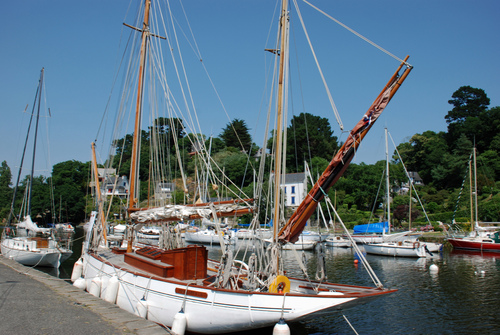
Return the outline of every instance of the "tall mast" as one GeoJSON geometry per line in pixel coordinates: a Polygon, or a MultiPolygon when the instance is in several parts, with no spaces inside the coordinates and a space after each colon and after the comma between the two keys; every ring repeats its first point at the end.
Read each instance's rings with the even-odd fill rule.
{"type": "Polygon", "coordinates": [[[102,191],[100,185],[98,171],[96,156],[95,149],[95,143],[91,143],[92,153],[92,170],[94,175],[95,181],[95,188],[97,193],[99,217],[101,222],[103,238],[105,244],[107,243],[106,224],[105,216],[103,206],[102,195],[102,191]]]}
{"type": "Polygon", "coordinates": [[[284,88],[285,54],[286,54],[287,43],[286,45],[287,37],[288,23],[287,0],[283,0],[280,21],[281,32],[279,56],[280,57],[279,68],[278,87],[277,110],[277,118],[276,141],[275,157],[274,204],[274,227],[273,225],[274,233],[274,241],[277,242],[278,228],[280,221],[280,212],[281,208],[280,203],[281,194],[280,180],[281,182],[282,152],[282,141],[283,106],[284,88]]]}
{"type": "Polygon", "coordinates": [[[135,208],[137,202],[136,193],[138,178],[139,156],[139,143],[141,128],[141,123],[143,90],[144,70],[146,63],[146,54],[147,42],[149,35],[149,26],[150,0],[145,0],[145,5],[144,16],[141,39],[140,60],[138,81],[137,98],[136,106],[135,125],[133,139],[133,145],[131,159],[130,184],[129,197],[129,211],[135,208]]]}
{"type": "Polygon", "coordinates": [[[35,128],[34,141],[32,161],[32,165],[30,179],[27,208],[27,215],[31,215],[31,205],[32,191],[32,187],[34,175],[35,160],[36,152],[36,148],[38,128],[39,118],[40,114],[42,90],[43,84],[44,68],[42,68],[40,77],[38,95],[38,104],[36,121],[35,128]]]}
{"type": "Polygon", "coordinates": [[[478,224],[478,216],[477,197],[477,170],[476,153],[476,149],[474,146],[473,150],[474,166],[474,188],[475,214],[475,224],[474,224],[472,229],[474,230],[476,225],[478,224]]]}
{"type": "Polygon", "coordinates": [[[388,230],[389,234],[391,230],[390,211],[390,190],[389,169],[389,159],[388,138],[388,133],[387,128],[385,128],[386,156],[386,190],[387,210],[388,230]]]}

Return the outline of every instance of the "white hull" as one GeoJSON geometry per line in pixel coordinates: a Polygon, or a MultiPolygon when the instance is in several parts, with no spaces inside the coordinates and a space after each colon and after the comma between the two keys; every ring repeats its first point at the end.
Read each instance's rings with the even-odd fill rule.
{"type": "MultiPolygon", "coordinates": [[[[285,250],[313,250],[318,243],[319,242],[311,240],[307,240],[301,241],[300,240],[294,243],[287,243],[282,245],[282,249],[285,250]]],[[[272,243],[272,239],[262,239],[265,243],[266,247],[271,245],[272,243]]]]}
{"type": "Polygon", "coordinates": [[[114,261],[125,256],[105,252],[98,256],[84,253],[83,258],[83,273],[87,289],[98,282],[102,285],[97,294],[104,298],[112,276],[119,278],[118,291],[116,295],[116,304],[121,308],[140,316],[142,310],[143,317],[163,325],[172,326],[175,315],[183,308],[187,321],[186,331],[207,334],[219,334],[267,327],[275,325],[282,315],[286,321],[296,321],[333,312],[338,306],[349,307],[362,303],[389,292],[373,288],[322,283],[319,295],[312,287],[318,285],[304,280],[291,279],[290,292],[285,295],[278,293],[253,292],[242,289],[238,290],[219,289],[201,284],[201,279],[195,282],[191,280],[181,281],[174,278],[163,278],[142,272],[132,266],[129,270],[123,266],[124,262],[114,261]],[[188,291],[186,296],[186,286],[188,291]]]}
{"type": "Polygon", "coordinates": [[[42,266],[59,268],[60,264],[66,260],[71,256],[72,251],[64,248],[57,248],[55,245],[55,241],[49,240],[48,243],[48,247],[37,247],[37,242],[34,238],[18,237],[13,238],[5,238],[1,244],[1,251],[3,256],[16,261],[21,264],[29,266],[42,266]]]}
{"type": "MultiPolygon", "coordinates": [[[[213,244],[217,244],[220,245],[220,238],[214,230],[201,230],[203,231],[191,232],[186,231],[184,235],[185,241],[189,243],[213,244]]],[[[230,231],[227,233],[221,232],[221,235],[224,240],[224,243],[229,244],[235,244],[238,239],[234,231],[230,231]]]]}
{"type": "Polygon", "coordinates": [[[365,235],[364,234],[360,235],[352,235],[353,240],[358,244],[380,243],[384,242],[383,235],[379,234],[369,234],[365,235]]]}
{"type": "Polygon", "coordinates": [[[303,231],[299,236],[299,241],[311,241],[320,242],[324,240],[326,236],[322,236],[320,233],[312,231],[303,231]]]}
{"type": "Polygon", "coordinates": [[[427,257],[427,252],[425,248],[425,245],[418,242],[411,243],[391,242],[385,242],[387,243],[371,244],[367,244],[363,246],[367,254],[371,254],[388,256],[407,257],[427,257]]]}
{"type": "Polygon", "coordinates": [[[431,253],[435,253],[440,252],[443,246],[444,245],[440,243],[428,242],[419,242],[424,244],[431,253]]]}
{"type": "Polygon", "coordinates": [[[335,236],[333,237],[327,238],[325,241],[325,245],[331,247],[339,247],[348,248],[352,247],[352,245],[351,241],[340,236],[335,236]]]}
{"type": "Polygon", "coordinates": [[[238,229],[236,232],[236,237],[238,237],[238,239],[251,239],[255,237],[256,238],[264,239],[271,238],[272,236],[272,231],[268,229],[260,229],[256,230],[246,229],[238,229]]]}

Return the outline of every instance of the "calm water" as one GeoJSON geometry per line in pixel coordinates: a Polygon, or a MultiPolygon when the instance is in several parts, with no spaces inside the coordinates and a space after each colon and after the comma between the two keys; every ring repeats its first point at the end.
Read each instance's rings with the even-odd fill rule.
{"type": "MultiPolygon", "coordinates": [[[[500,334],[500,254],[483,255],[471,253],[451,251],[430,259],[409,259],[367,255],[368,261],[385,287],[399,289],[396,293],[384,296],[367,304],[333,314],[328,317],[320,318],[289,325],[293,334],[355,334],[343,316],[348,319],[354,329],[361,334],[500,334]],[[433,274],[429,269],[430,264],[436,264],[440,270],[433,274]]],[[[328,281],[355,285],[374,286],[362,264],[354,265],[355,254],[351,249],[325,248],[328,281]]],[[[80,257],[83,231],[79,227],[75,235],[74,255],[57,271],[47,272],[62,278],[70,278],[73,263],[80,257]]],[[[285,261],[289,268],[288,275],[301,277],[301,271],[295,263],[293,252],[285,251],[285,261]]],[[[316,256],[315,252],[305,252],[309,274],[312,279],[315,273],[316,256]]],[[[208,247],[210,258],[216,259],[222,254],[219,247],[208,247]]],[[[272,328],[261,330],[260,334],[272,334],[272,328]]],[[[237,334],[256,334],[255,331],[237,334]]]]}

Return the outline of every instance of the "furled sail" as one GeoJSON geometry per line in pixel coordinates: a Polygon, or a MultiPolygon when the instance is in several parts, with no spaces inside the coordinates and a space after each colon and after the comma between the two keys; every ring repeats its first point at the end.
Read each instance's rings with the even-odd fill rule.
{"type": "Polygon", "coordinates": [[[249,203],[253,202],[253,199],[247,199],[243,200],[235,200],[206,203],[190,205],[169,205],[162,207],[140,210],[131,213],[130,216],[135,223],[148,223],[164,221],[176,221],[189,220],[214,217],[239,216],[252,213],[254,209],[250,205],[249,203]]]}
{"type": "Polygon", "coordinates": [[[326,169],[312,188],[306,197],[292,215],[285,225],[280,231],[278,235],[278,239],[283,242],[289,242],[293,243],[297,241],[306,224],[307,221],[316,209],[318,204],[324,197],[328,191],[338,180],[343,174],[349,165],[354,155],[362,140],[369,130],[373,125],[408,75],[412,68],[406,61],[409,57],[407,56],[404,61],[399,67],[363,117],[351,131],[343,145],[335,155],[326,169]],[[405,69],[400,76],[399,72],[405,65],[405,69]]]}

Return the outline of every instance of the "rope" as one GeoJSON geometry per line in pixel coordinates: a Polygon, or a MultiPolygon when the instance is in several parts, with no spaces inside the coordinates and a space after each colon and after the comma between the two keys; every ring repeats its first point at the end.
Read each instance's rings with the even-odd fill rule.
{"type": "Polygon", "coordinates": [[[401,59],[380,46],[375,43],[354,30],[326,13],[310,3],[306,0],[303,0],[304,2],[321,13],[335,22],[344,28],[360,38],[366,42],[370,44],[391,57],[408,66],[410,66],[410,64],[401,59]]]}
{"type": "MultiPolygon", "coordinates": [[[[390,133],[389,132],[389,137],[390,137],[393,144],[396,149],[396,151],[404,169],[406,175],[408,179],[412,186],[413,186],[413,182],[411,178],[410,177],[405,165],[399,152],[390,133]]],[[[430,224],[431,222],[426,211],[416,190],[414,186],[413,188],[416,196],[427,220],[430,224]]],[[[410,197],[411,199],[411,195],[410,193],[410,197]]]]}
{"type": "Polygon", "coordinates": [[[294,4],[305,35],[307,40],[314,59],[320,75],[322,79],[326,92],[337,121],[342,132],[344,127],[342,122],[340,116],[329,89],[325,78],[312,45],[306,28],[301,14],[298,7],[296,0],[294,0],[294,4]]]}
{"type": "Polygon", "coordinates": [[[354,328],[347,318],[343,313],[342,315],[355,334],[359,334],[358,333],[354,328]]]}
{"type": "Polygon", "coordinates": [[[363,254],[353,239],[333,205],[329,197],[325,197],[325,200],[332,210],[342,226],[352,245],[355,251],[359,256],[363,265],[364,265],[368,273],[375,285],[379,288],[383,288],[383,285],[371,267],[363,254]]]}

